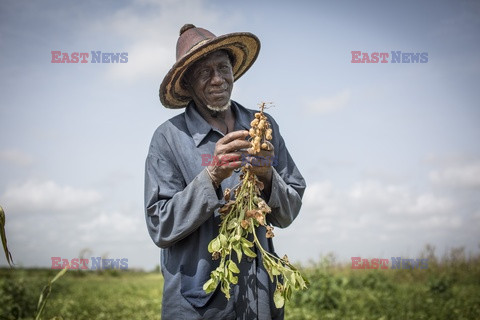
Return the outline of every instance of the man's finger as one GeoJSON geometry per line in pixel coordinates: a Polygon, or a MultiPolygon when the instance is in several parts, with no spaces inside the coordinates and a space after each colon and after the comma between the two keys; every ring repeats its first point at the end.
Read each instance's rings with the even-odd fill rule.
{"type": "Polygon", "coordinates": [[[234,162],[242,158],[242,153],[240,152],[234,152],[232,153],[222,154],[217,156],[216,160],[217,161],[213,163],[213,165],[218,166],[227,166],[230,164],[228,163],[234,162]]]}
{"type": "Polygon", "coordinates": [[[225,154],[237,151],[242,149],[246,149],[250,147],[251,143],[245,140],[234,140],[226,144],[225,144],[220,147],[218,151],[223,154],[225,154]]]}
{"type": "Polygon", "coordinates": [[[228,164],[228,167],[231,169],[236,169],[242,167],[244,165],[243,161],[233,161],[228,164]]]}
{"type": "Polygon", "coordinates": [[[244,140],[248,135],[248,131],[244,130],[241,130],[237,131],[231,132],[226,135],[220,139],[219,139],[217,143],[226,144],[227,144],[232,141],[239,139],[244,140]]]}

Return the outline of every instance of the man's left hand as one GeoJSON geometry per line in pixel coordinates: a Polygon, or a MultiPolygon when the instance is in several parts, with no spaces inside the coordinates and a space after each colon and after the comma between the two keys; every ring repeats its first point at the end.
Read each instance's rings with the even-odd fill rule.
{"type": "Polygon", "coordinates": [[[254,155],[247,155],[247,161],[252,165],[251,172],[255,173],[259,179],[264,185],[264,190],[268,195],[270,192],[271,183],[273,172],[272,166],[274,162],[274,147],[269,141],[265,141],[268,147],[268,151],[263,149],[258,153],[254,155]]]}

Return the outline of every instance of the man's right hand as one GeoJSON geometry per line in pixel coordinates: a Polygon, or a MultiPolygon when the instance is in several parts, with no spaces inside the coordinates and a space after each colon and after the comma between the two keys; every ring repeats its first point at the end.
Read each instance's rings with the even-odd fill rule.
{"type": "Polygon", "coordinates": [[[250,142],[244,139],[248,136],[248,131],[244,130],[240,130],[229,133],[219,140],[216,144],[212,162],[207,168],[208,171],[215,187],[219,187],[222,181],[232,175],[233,170],[241,167],[243,163],[242,162],[243,157],[241,156],[247,151],[242,151],[242,149],[246,149],[250,147],[250,142]]]}

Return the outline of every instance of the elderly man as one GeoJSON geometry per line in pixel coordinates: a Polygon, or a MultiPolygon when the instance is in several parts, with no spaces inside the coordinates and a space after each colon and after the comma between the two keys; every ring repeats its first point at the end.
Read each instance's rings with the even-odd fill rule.
{"type": "MultiPolygon", "coordinates": [[[[187,24],[181,28],[177,46],[177,60],[165,77],[160,87],[160,100],[166,108],[185,108],[184,112],[161,124],[153,135],[146,161],[145,186],[146,221],[149,233],[155,244],[161,248],[161,266],[164,282],[162,309],[162,319],[283,319],[283,309],[277,309],[273,302],[274,286],[264,268],[260,256],[253,259],[245,256],[238,264],[240,271],[238,283],[231,288],[231,297],[228,301],[219,289],[207,295],[202,287],[220,261],[213,260],[207,248],[210,241],[217,236],[220,220],[218,210],[225,202],[222,197],[224,188],[232,188],[239,183],[239,169],[245,160],[245,151],[250,145],[246,139],[255,111],[247,109],[230,99],[234,81],[246,72],[256,60],[260,47],[259,39],[251,33],[233,33],[217,37],[207,30],[187,24]],[[207,166],[203,158],[206,154],[225,161],[214,161],[207,166]]],[[[262,151],[263,156],[275,157],[275,165],[254,166],[255,172],[265,186],[262,196],[273,211],[268,216],[268,223],[274,226],[287,227],[295,218],[300,210],[305,182],[289,154],[276,122],[269,116],[273,133],[269,151],[262,151]]],[[[257,233],[265,249],[274,254],[272,239],[266,239],[264,227],[259,227],[257,233]]]]}

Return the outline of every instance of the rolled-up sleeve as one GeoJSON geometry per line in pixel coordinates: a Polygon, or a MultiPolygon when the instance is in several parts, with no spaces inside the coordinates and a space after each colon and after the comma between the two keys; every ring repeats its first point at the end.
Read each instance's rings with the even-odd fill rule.
{"type": "Polygon", "coordinates": [[[145,212],[148,231],[155,244],[162,248],[166,248],[183,239],[193,232],[208,219],[221,204],[211,182],[210,178],[204,169],[187,185],[183,176],[175,161],[166,139],[161,135],[154,135],[146,161],[145,174],[145,212]]]}
{"type": "Polygon", "coordinates": [[[303,177],[297,168],[286,147],[283,139],[279,132],[278,125],[273,121],[274,130],[278,135],[278,143],[275,149],[276,164],[273,171],[270,198],[269,196],[268,204],[273,211],[267,216],[267,220],[274,226],[282,228],[288,227],[292,223],[299,213],[302,203],[302,199],[306,184],[303,177]]]}

